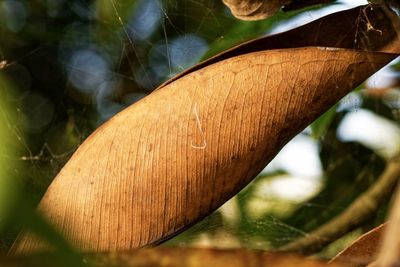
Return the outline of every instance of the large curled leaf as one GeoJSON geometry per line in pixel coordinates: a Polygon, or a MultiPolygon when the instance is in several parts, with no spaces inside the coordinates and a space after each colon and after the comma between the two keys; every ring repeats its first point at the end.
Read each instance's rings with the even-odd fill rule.
{"type": "MultiPolygon", "coordinates": [[[[298,133],[352,89],[396,57],[399,50],[399,39],[385,10],[378,7],[370,8],[363,7],[331,15],[289,32],[257,40],[235,48],[191,69],[168,82],[152,94],[119,113],[93,133],[80,147],[52,183],[38,207],[40,212],[75,245],[82,250],[101,251],[130,249],[160,242],[178,233],[216,209],[251,181],[292,137],[298,133]]],[[[23,233],[13,247],[13,253],[27,253],[43,248],[47,244],[28,233],[23,233]]]]}

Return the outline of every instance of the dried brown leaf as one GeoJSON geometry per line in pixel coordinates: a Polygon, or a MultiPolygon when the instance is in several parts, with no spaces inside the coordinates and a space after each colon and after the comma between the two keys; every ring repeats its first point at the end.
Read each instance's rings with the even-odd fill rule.
{"type": "Polygon", "coordinates": [[[376,255],[379,250],[379,246],[381,243],[381,239],[384,230],[387,226],[387,222],[375,228],[361,236],[350,245],[342,251],[335,256],[330,262],[333,263],[341,263],[345,264],[350,267],[359,267],[366,266],[375,260],[376,255]]]}
{"type": "Polygon", "coordinates": [[[386,267],[400,266],[400,183],[398,183],[397,189],[392,201],[392,206],[390,210],[390,219],[386,228],[382,239],[382,243],[376,262],[371,266],[386,267]]]}
{"type": "MultiPolygon", "coordinates": [[[[193,248],[154,248],[152,249],[144,249],[128,252],[102,253],[85,256],[85,262],[90,263],[90,266],[97,267],[155,267],[159,266],[166,267],[218,267],[222,266],[237,267],[261,267],[265,266],[284,267],[292,266],[301,267],[322,267],[326,266],[333,267],[345,267],[340,264],[328,264],[324,262],[290,255],[269,253],[242,249],[221,250],[215,249],[193,248]]],[[[50,255],[35,256],[0,259],[0,265],[4,267],[15,267],[19,266],[34,267],[58,266],[60,259],[50,255]]]]}
{"type": "Polygon", "coordinates": [[[267,18],[272,16],[281,9],[281,7],[291,2],[291,0],[223,0],[223,3],[230,8],[232,15],[239,19],[244,20],[259,20],[267,18]]]}
{"type": "MultiPolygon", "coordinates": [[[[391,27],[383,28],[377,37],[367,24],[372,21],[391,25],[381,8],[369,9],[365,8],[341,13],[333,17],[358,23],[354,35],[336,35],[352,31],[348,29],[339,29],[334,32],[325,32],[329,28],[334,29],[344,21],[325,18],[288,33],[264,39],[266,45],[259,40],[237,48],[196,67],[168,82],[157,91],[121,112],[99,128],[82,144],[52,183],[39,205],[39,211],[76,246],[85,251],[125,250],[157,243],[178,233],[216,209],[251,181],[289,140],[356,86],[396,57],[399,51],[398,38],[391,27]],[[335,38],[339,48],[325,47],[308,47],[311,43],[331,45],[335,38]],[[335,34],[328,43],[321,35],[335,34]],[[366,37],[367,43],[356,43],[366,37]],[[301,48],[293,48],[295,43],[301,48]],[[357,50],[347,48],[356,46],[357,50]]],[[[13,253],[26,253],[45,248],[46,244],[29,233],[23,233],[13,247],[13,253]]]]}
{"type": "Polygon", "coordinates": [[[335,0],[222,0],[225,5],[229,8],[233,16],[239,19],[247,21],[262,20],[271,17],[275,14],[282,9],[285,11],[289,11],[320,4],[324,4],[333,2],[335,0]]]}
{"type": "Polygon", "coordinates": [[[190,73],[215,63],[229,58],[254,52],[276,49],[296,48],[313,46],[350,49],[366,51],[377,51],[391,53],[398,53],[400,49],[399,28],[399,19],[385,7],[373,6],[363,6],[331,14],[289,31],[252,40],[225,51],[181,73],[164,83],[161,87],[178,79],[190,73]]]}

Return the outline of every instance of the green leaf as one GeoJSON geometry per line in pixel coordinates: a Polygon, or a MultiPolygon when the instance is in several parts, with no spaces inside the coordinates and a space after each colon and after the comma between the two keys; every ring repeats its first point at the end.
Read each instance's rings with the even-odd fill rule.
{"type": "Polygon", "coordinates": [[[311,124],[312,135],[315,139],[319,139],[324,136],[332,122],[334,118],[336,113],[336,109],[337,105],[335,105],[332,107],[311,124]]]}

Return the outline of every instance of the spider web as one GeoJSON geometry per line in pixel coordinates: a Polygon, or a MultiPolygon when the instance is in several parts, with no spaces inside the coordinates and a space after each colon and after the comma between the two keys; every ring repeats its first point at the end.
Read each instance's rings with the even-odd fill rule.
{"type": "MultiPolygon", "coordinates": [[[[35,44],[33,48],[23,48],[26,52],[13,52],[9,45],[5,49],[0,43],[0,69],[11,75],[16,74],[22,80],[13,85],[16,91],[8,94],[13,111],[0,109],[7,121],[7,128],[19,143],[20,151],[14,155],[1,155],[5,158],[23,162],[21,176],[26,176],[40,197],[48,185],[76,149],[96,127],[124,108],[145,96],[163,82],[200,61],[244,41],[269,33],[286,30],[330,13],[359,4],[352,1],[343,1],[332,7],[302,13],[296,16],[280,14],[275,18],[261,22],[241,22],[234,19],[219,1],[207,0],[127,1],[107,0],[90,2],[78,1],[59,1],[59,5],[46,6],[47,15],[57,23],[61,23],[63,28],[54,33],[61,35],[56,43],[35,44]],[[50,56],[57,62],[49,64],[58,69],[65,86],[58,95],[50,97],[49,89],[40,90],[41,83],[34,80],[39,74],[32,75],[34,64],[50,56]],[[67,9],[75,19],[65,25],[58,19],[63,9],[67,9]],[[13,57],[13,53],[24,55],[13,57]]],[[[317,158],[317,173],[297,173],[278,161],[238,195],[213,214],[181,235],[171,240],[169,244],[184,245],[263,248],[272,249],[307,234],[308,228],[300,223],[294,224],[287,220],[297,209],[308,207],[310,215],[320,213],[328,219],[332,216],[327,210],[342,210],[346,205],[345,201],[328,205],[320,199],[313,199],[322,189],[325,169],[317,158]],[[294,199],[283,193],[272,190],[262,190],[280,179],[296,178],[306,180],[303,184],[305,193],[294,199]]],[[[339,104],[338,110],[357,111],[360,106],[360,93],[353,93],[339,104]]],[[[300,135],[315,145],[314,154],[318,154],[319,143],[311,138],[310,128],[300,135]]],[[[399,96],[395,94],[389,102],[397,109],[399,96]]],[[[8,10],[21,13],[20,7],[10,6],[8,10]]],[[[359,184],[355,183],[349,190],[350,196],[359,184]]],[[[25,9],[32,8],[22,1],[18,1],[25,9]]],[[[374,157],[375,153],[369,153],[368,160],[374,157]]],[[[308,220],[305,214],[298,221],[308,220]]],[[[54,85],[63,84],[53,80],[54,85]]]]}

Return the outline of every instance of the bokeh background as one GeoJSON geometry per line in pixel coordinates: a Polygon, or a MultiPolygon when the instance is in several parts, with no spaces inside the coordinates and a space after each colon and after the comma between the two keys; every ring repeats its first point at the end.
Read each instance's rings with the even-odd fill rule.
{"type": "MultiPolygon", "coordinates": [[[[368,3],[364,1],[335,1],[331,4],[286,13],[281,12],[266,20],[255,22],[246,22],[235,19],[221,1],[210,0],[0,0],[0,251],[6,253],[22,227],[33,227],[35,220],[31,213],[52,180],[76,149],[91,132],[116,113],[150,93],[163,82],[191,66],[217,53],[249,39],[290,29],[330,13],[368,3]]],[[[166,245],[236,247],[273,249],[300,237],[336,216],[373,183],[381,173],[387,160],[399,153],[400,147],[400,63],[392,62],[332,108],[290,142],[249,186],[214,213],[187,231],[167,242],[166,245]]],[[[329,257],[362,233],[381,223],[386,218],[387,201],[361,226],[325,248],[319,255],[329,257]]]]}

